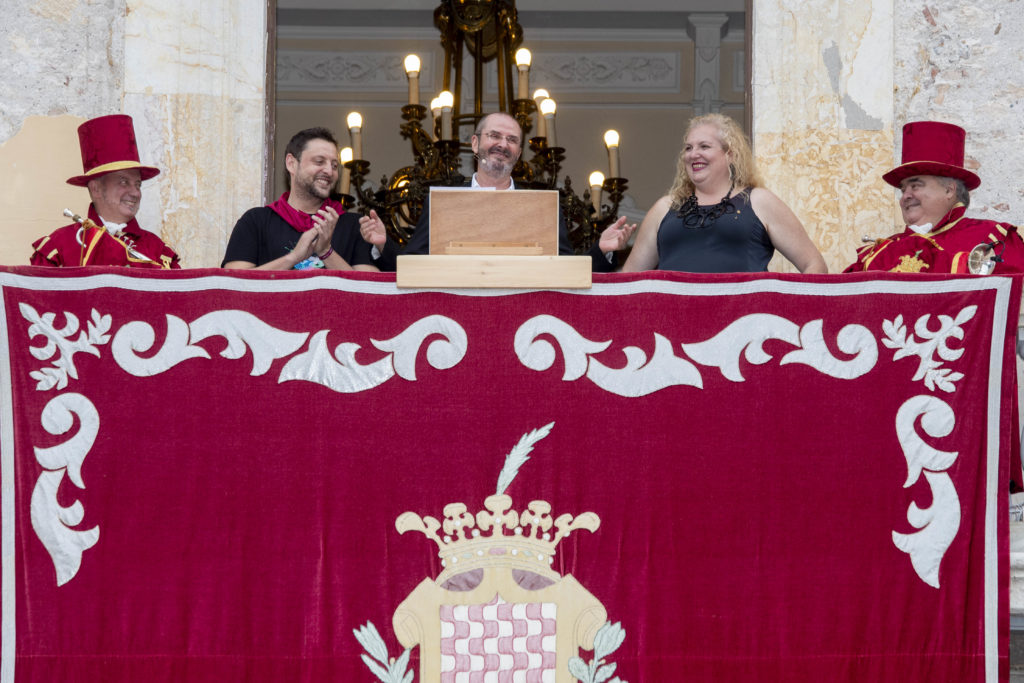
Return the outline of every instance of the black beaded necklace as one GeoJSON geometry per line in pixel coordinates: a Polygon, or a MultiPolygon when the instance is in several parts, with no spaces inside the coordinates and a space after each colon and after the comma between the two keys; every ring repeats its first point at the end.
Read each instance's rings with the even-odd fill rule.
{"type": "Polygon", "coordinates": [[[728,213],[732,213],[736,210],[731,203],[730,198],[735,185],[733,180],[725,196],[715,205],[708,207],[701,207],[693,191],[683,203],[677,213],[678,217],[682,219],[683,227],[690,229],[705,229],[713,226],[719,218],[728,213]]]}

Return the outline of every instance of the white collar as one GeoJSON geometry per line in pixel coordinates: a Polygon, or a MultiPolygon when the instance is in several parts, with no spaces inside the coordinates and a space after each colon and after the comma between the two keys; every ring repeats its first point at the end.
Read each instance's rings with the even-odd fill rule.
{"type": "Polygon", "coordinates": [[[106,220],[101,217],[101,220],[105,228],[111,235],[115,235],[125,229],[128,223],[116,223],[106,220]]]}
{"type": "MultiPolygon", "coordinates": [[[[477,174],[475,171],[471,180],[471,188],[475,189],[490,190],[494,190],[497,188],[491,187],[487,187],[480,185],[477,179],[477,174]]],[[[514,182],[510,177],[510,183],[509,190],[515,190],[514,182]]]]}

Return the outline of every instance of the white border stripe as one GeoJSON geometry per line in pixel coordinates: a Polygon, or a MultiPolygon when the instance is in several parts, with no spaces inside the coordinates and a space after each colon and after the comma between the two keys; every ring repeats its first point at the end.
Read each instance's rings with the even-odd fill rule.
{"type": "Polygon", "coordinates": [[[1003,351],[1002,342],[1006,334],[1008,306],[1011,289],[1007,281],[1007,286],[997,289],[991,342],[986,427],[987,455],[985,522],[985,605],[984,620],[985,646],[985,679],[992,683],[998,683],[999,677],[998,641],[999,637],[999,557],[998,534],[1000,514],[1008,517],[1008,508],[999,506],[999,424],[1002,411],[1001,381],[1003,372],[1003,351]]]}
{"type": "MultiPolygon", "coordinates": [[[[889,280],[839,281],[808,282],[767,277],[740,282],[679,282],[664,280],[638,280],[626,282],[596,283],[591,290],[552,290],[578,296],[615,296],[649,293],[659,293],[686,296],[737,296],[766,293],[803,296],[853,296],[869,294],[921,295],[992,290],[996,295],[991,336],[986,432],[986,472],[984,605],[985,680],[998,682],[999,596],[998,530],[1000,509],[998,505],[999,465],[999,418],[1001,410],[1002,342],[1008,320],[1007,309],[1012,288],[1012,279],[997,276],[964,278],[935,281],[889,280]]],[[[46,291],[80,291],[93,288],[118,288],[146,292],[194,292],[216,290],[279,293],[331,290],[365,294],[394,295],[433,293],[477,297],[507,296],[546,290],[488,289],[398,289],[393,283],[328,276],[278,280],[249,279],[220,275],[202,275],[183,279],[141,278],[109,273],[76,277],[41,277],[0,272],[0,453],[0,478],[3,482],[0,536],[3,599],[0,629],[0,683],[14,683],[16,626],[14,456],[12,388],[4,287],[14,287],[46,291]]]]}
{"type": "Polygon", "coordinates": [[[6,315],[6,292],[0,286],[0,479],[2,483],[0,509],[0,565],[0,584],[2,588],[2,607],[0,629],[0,683],[14,683],[15,668],[16,620],[16,588],[15,503],[13,413],[13,392],[11,376],[9,340],[6,315]]]}
{"type": "Polygon", "coordinates": [[[824,283],[777,279],[770,276],[739,282],[680,282],[664,280],[646,280],[595,283],[591,289],[398,289],[393,282],[351,279],[330,275],[318,275],[304,278],[267,280],[221,275],[199,275],[193,278],[159,278],[133,277],[111,273],[74,277],[49,278],[0,272],[0,286],[22,287],[39,291],[80,291],[95,288],[117,288],[149,292],[193,292],[223,289],[228,291],[285,293],[329,290],[368,294],[403,295],[426,293],[440,293],[458,296],[481,297],[508,296],[541,291],[551,291],[578,296],[614,296],[645,293],[658,293],[691,296],[719,296],[770,293],[822,296],[852,296],[866,294],[917,294],[996,290],[1009,285],[1010,279],[1001,276],[971,277],[930,281],[898,280],[867,280],[846,283],[842,275],[826,276],[824,283]],[[838,291],[822,292],[823,288],[838,291]]]}

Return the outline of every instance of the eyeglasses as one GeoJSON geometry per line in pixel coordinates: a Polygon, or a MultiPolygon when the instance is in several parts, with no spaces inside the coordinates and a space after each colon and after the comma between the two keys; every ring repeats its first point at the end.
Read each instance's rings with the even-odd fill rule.
{"type": "Polygon", "coordinates": [[[503,139],[511,146],[520,146],[520,137],[509,135],[510,136],[505,136],[495,131],[489,131],[483,134],[485,136],[495,143],[500,143],[503,139]]]}

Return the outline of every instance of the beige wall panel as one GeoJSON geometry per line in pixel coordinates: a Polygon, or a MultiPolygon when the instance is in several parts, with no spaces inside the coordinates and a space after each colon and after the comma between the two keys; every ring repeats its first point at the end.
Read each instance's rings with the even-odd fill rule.
{"type": "MultiPolygon", "coordinates": [[[[815,130],[790,133],[769,133],[758,136],[757,158],[767,186],[792,208],[823,255],[831,272],[839,272],[853,261],[862,236],[882,237],[896,232],[898,215],[892,188],[877,181],[878,169],[890,163],[892,139],[890,131],[849,131],[840,140],[829,130],[815,130]]],[[[778,253],[770,265],[770,270],[778,272],[796,272],[795,268],[778,253]]]]}
{"type": "Polygon", "coordinates": [[[65,207],[85,216],[89,203],[88,190],[66,184],[65,179],[83,173],[77,133],[77,128],[85,119],[67,115],[54,117],[33,116],[25,119],[19,132],[0,147],[0,168],[6,181],[0,185],[0,204],[4,209],[0,214],[0,265],[28,265],[32,251],[31,243],[70,221],[61,214],[65,207]]]}

